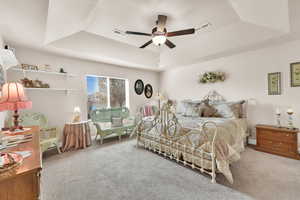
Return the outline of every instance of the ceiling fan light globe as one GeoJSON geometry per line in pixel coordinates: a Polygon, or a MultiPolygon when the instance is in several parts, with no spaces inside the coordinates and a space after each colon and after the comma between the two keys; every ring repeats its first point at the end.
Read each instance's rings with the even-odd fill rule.
{"type": "Polygon", "coordinates": [[[166,41],[166,36],[162,35],[157,35],[159,36],[154,36],[152,39],[153,43],[158,46],[165,43],[166,41]]]}

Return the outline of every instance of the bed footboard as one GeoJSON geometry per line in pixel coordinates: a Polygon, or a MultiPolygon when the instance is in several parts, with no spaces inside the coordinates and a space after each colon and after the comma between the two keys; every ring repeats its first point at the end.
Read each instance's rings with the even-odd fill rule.
{"type": "MultiPolygon", "coordinates": [[[[211,145],[211,149],[208,151],[200,147],[196,148],[190,145],[181,144],[180,139],[182,137],[187,137],[188,133],[183,136],[177,135],[178,129],[178,122],[176,118],[174,113],[172,113],[170,107],[164,106],[156,117],[153,124],[153,130],[155,127],[157,134],[150,133],[151,128],[147,130],[139,131],[137,133],[137,147],[142,147],[149,150],[175,161],[184,165],[200,171],[202,173],[206,173],[212,177],[212,183],[216,183],[216,175],[217,171],[216,166],[216,162],[215,143],[217,135],[217,127],[215,123],[210,121],[206,122],[197,130],[200,133],[205,135],[208,128],[214,128],[212,140],[209,141],[211,145]]],[[[140,128],[142,125],[141,121],[140,128]]]]}

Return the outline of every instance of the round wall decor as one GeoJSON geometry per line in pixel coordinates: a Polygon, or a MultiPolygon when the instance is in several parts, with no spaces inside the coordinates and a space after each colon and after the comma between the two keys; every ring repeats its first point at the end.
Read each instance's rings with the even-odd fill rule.
{"type": "Polygon", "coordinates": [[[136,80],[135,84],[134,88],[135,86],[135,90],[136,94],[141,95],[144,91],[144,84],[142,80],[141,79],[137,79],[139,80],[136,80]]]}
{"type": "Polygon", "coordinates": [[[149,84],[148,83],[145,87],[145,91],[144,91],[146,98],[151,98],[153,94],[153,89],[151,85],[149,84]]]}

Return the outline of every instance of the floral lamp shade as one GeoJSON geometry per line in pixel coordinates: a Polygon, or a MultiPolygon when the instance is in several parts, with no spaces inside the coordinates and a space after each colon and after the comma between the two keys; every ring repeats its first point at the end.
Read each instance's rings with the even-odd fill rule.
{"type": "Polygon", "coordinates": [[[14,117],[14,126],[9,129],[12,131],[14,131],[18,129],[23,130],[23,127],[19,125],[19,119],[18,121],[19,116],[18,111],[20,109],[30,109],[32,106],[32,102],[27,100],[25,93],[24,88],[22,84],[13,82],[14,83],[7,83],[3,85],[2,90],[2,96],[0,102],[0,111],[13,110],[14,112],[13,119],[14,117]]]}
{"type": "Polygon", "coordinates": [[[23,85],[19,83],[7,83],[3,85],[2,90],[2,96],[0,102],[0,111],[8,110],[12,110],[27,109],[32,107],[32,102],[27,100],[24,89],[23,85]]]}

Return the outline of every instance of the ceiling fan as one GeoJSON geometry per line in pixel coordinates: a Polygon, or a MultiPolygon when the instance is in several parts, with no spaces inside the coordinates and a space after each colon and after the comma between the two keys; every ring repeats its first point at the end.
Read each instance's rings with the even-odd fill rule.
{"type": "MultiPolygon", "coordinates": [[[[133,35],[148,36],[153,38],[146,43],[139,47],[144,48],[153,43],[158,46],[164,44],[170,48],[172,49],[172,48],[176,47],[176,45],[166,38],[171,37],[179,36],[183,35],[194,34],[196,30],[199,30],[207,27],[211,25],[210,23],[203,24],[201,27],[196,29],[194,28],[182,30],[171,32],[167,32],[166,26],[167,16],[163,15],[158,15],[158,20],[156,21],[156,25],[157,26],[152,29],[152,33],[147,33],[131,31],[126,31],[123,33],[133,35]]],[[[122,32],[118,30],[117,30],[113,31],[120,34],[122,32]]]]}

